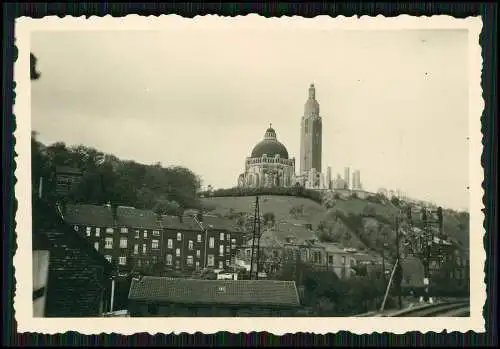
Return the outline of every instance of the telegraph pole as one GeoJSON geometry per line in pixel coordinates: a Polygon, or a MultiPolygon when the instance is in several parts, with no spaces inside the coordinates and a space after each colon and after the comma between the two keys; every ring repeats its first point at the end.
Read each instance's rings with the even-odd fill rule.
{"type": "Polygon", "coordinates": [[[429,294],[430,272],[430,267],[431,247],[433,242],[430,238],[431,234],[430,235],[429,227],[427,219],[427,212],[424,206],[422,209],[423,235],[424,234],[423,238],[424,270],[424,284],[425,290],[424,297],[424,301],[427,302],[430,300],[429,294]]]}
{"type": "Polygon", "coordinates": [[[400,262],[400,235],[399,222],[400,218],[398,215],[396,218],[396,263],[397,261],[395,280],[396,284],[396,288],[398,295],[398,304],[400,309],[402,309],[403,308],[402,303],[402,294],[401,296],[402,290],[401,284],[402,282],[402,268],[400,262]]]}
{"type": "Polygon", "coordinates": [[[254,219],[252,239],[251,261],[250,270],[250,278],[251,280],[255,270],[256,275],[256,279],[258,279],[258,265],[260,237],[260,220],[259,199],[258,195],[256,198],[254,215],[254,219]]]}

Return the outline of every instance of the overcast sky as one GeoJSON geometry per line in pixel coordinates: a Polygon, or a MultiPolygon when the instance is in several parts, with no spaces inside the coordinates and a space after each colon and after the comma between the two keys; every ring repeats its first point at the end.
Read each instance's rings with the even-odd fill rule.
{"type": "Polygon", "coordinates": [[[41,79],[32,84],[32,127],[45,144],[62,141],[70,145],[83,144],[117,156],[146,164],[161,162],[164,166],[179,165],[188,167],[201,177],[204,185],[210,184],[217,188],[234,186],[254,145],[262,139],[270,122],[299,168],[300,123],[309,84],[314,82],[323,120],[323,167],[331,166],[334,174],[343,172],[345,166],[360,170],[363,187],[375,191],[380,187],[402,190],[412,197],[428,200],[453,208],[468,208],[468,85],[467,32],[458,30],[422,31],[341,31],[269,25],[260,27],[233,26],[231,30],[199,25],[173,27],[166,31],[107,31],[36,32],[32,36],[32,50],[37,56],[41,79]]]}

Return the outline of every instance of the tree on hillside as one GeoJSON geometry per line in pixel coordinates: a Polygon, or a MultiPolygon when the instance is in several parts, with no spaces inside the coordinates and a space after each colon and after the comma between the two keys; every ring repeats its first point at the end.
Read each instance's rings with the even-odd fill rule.
{"type": "Polygon", "coordinates": [[[398,197],[394,196],[392,196],[392,198],[390,200],[393,205],[397,207],[399,207],[400,203],[400,199],[398,197]]]}
{"type": "Polygon", "coordinates": [[[335,193],[329,191],[325,193],[322,198],[323,205],[328,209],[332,208],[335,206],[336,202],[335,193]]]}
{"type": "Polygon", "coordinates": [[[275,214],[272,212],[265,212],[263,216],[263,221],[264,225],[268,225],[269,224],[274,225],[275,223],[275,214]]]}
{"type": "Polygon", "coordinates": [[[166,215],[179,216],[183,214],[183,211],[181,207],[177,202],[168,200],[164,197],[162,197],[156,200],[156,204],[154,205],[153,210],[157,215],[166,215]]]}
{"type": "MultiPolygon", "coordinates": [[[[38,141],[36,131],[32,135],[32,190],[37,192],[39,177],[44,177],[44,188],[53,184],[54,170],[60,166],[67,166],[84,172],[82,178],[67,198],[70,202],[100,204],[111,202],[112,204],[132,206],[147,209],[153,209],[159,202],[168,201],[175,202],[182,208],[200,208],[198,193],[200,179],[188,169],[181,167],[172,167],[164,168],[159,163],[154,165],[145,165],[130,161],[122,161],[112,155],[105,155],[96,149],[80,145],[71,147],[62,142],[57,142],[46,147],[38,141]]],[[[55,191],[47,190],[47,195],[55,191]]]]}

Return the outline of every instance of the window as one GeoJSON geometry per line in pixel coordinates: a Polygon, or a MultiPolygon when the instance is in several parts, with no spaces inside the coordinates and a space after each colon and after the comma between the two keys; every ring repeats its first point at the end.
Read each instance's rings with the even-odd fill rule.
{"type": "Polygon", "coordinates": [[[209,248],[214,248],[215,244],[214,237],[210,237],[209,242],[209,248]]]}
{"type": "Polygon", "coordinates": [[[105,229],[106,233],[114,233],[114,229],[110,227],[109,227],[105,229]]]}
{"type": "Polygon", "coordinates": [[[105,248],[108,249],[112,249],[113,247],[113,238],[109,237],[108,236],[105,240],[105,248]]]}
{"type": "Polygon", "coordinates": [[[219,255],[222,256],[224,255],[224,245],[219,245],[219,255]]]}
{"type": "Polygon", "coordinates": [[[142,262],[139,258],[137,261],[137,266],[140,267],[142,266],[142,262]]]}
{"type": "Polygon", "coordinates": [[[315,263],[319,263],[321,259],[321,255],[320,252],[315,251],[313,254],[313,262],[315,263]]]}
{"type": "Polygon", "coordinates": [[[126,265],[126,257],[122,256],[120,256],[119,259],[119,265],[126,265]]]}
{"type": "Polygon", "coordinates": [[[230,245],[227,245],[226,248],[226,253],[230,253],[230,245]]]}
{"type": "Polygon", "coordinates": [[[91,233],[91,227],[86,227],[86,236],[89,237],[90,237],[91,233]]]}
{"type": "Polygon", "coordinates": [[[228,266],[230,265],[230,261],[228,260],[225,261],[227,267],[228,266]]]}
{"type": "Polygon", "coordinates": [[[120,229],[120,233],[128,233],[128,228],[126,227],[121,227],[120,229]]]}
{"type": "Polygon", "coordinates": [[[231,239],[231,244],[236,244],[236,239],[232,238],[234,239],[231,239]]]}
{"type": "Polygon", "coordinates": [[[152,249],[158,249],[159,247],[159,240],[152,240],[152,249]]]}
{"type": "Polygon", "coordinates": [[[143,234],[143,238],[146,239],[147,239],[148,235],[148,234],[147,230],[144,230],[143,234]]]}
{"type": "Polygon", "coordinates": [[[173,241],[172,239],[168,239],[167,242],[167,247],[171,249],[172,247],[173,249],[173,241]]]}
{"type": "Polygon", "coordinates": [[[219,269],[223,269],[223,262],[221,261],[219,261],[218,266],[219,269]]]}
{"type": "Polygon", "coordinates": [[[160,234],[159,230],[153,230],[153,234],[152,232],[153,236],[159,236],[160,234]]]}
{"type": "Polygon", "coordinates": [[[328,256],[328,264],[333,264],[333,256],[328,256]]]}
{"type": "Polygon", "coordinates": [[[208,255],[207,265],[210,266],[212,266],[213,268],[214,264],[214,256],[212,255],[208,255]]]}
{"type": "Polygon", "coordinates": [[[140,237],[140,232],[141,231],[137,230],[135,232],[135,239],[139,239],[140,237]]]}
{"type": "Polygon", "coordinates": [[[195,262],[196,269],[199,269],[200,265],[200,262],[198,261],[195,262]]]}
{"type": "Polygon", "coordinates": [[[74,225],[74,230],[76,231],[80,230],[79,229],[78,225],[74,225]]]}
{"type": "Polygon", "coordinates": [[[108,255],[105,255],[105,259],[110,263],[112,262],[112,256],[108,255]]]}
{"type": "Polygon", "coordinates": [[[198,234],[197,237],[197,242],[201,242],[202,241],[202,237],[201,234],[198,234]]]}
{"type": "Polygon", "coordinates": [[[179,257],[180,255],[180,248],[177,248],[176,251],[176,256],[179,257]]]}
{"type": "Polygon", "coordinates": [[[95,242],[94,245],[95,250],[99,251],[99,242],[95,242]]]}
{"type": "Polygon", "coordinates": [[[200,254],[200,250],[196,250],[196,255],[199,259],[201,252],[200,254]]]}
{"type": "Polygon", "coordinates": [[[188,256],[186,261],[187,265],[193,265],[193,256],[188,256]]]}
{"type": "Polygon", "coordinates": [[[188,248],[189,250],[193,250],[194,244],[192,240],[189,240],[188,243],[188,248]]]}
{"type": "Polygon", "coordinates": [[[100,228],[98,227],[94,230],[97,230],[95,232],[95,236],[98,237],[100,236],[100,228]]]}
{"type": "Polygon", "coordinates": [[[342,256],[342,264],[345,265],[346,263],[346,257],[344,256],[342,256]]]}
{"type": "Polygon", "coordinates": [[[224,233],[220,233],[220,240],[223,241],[224,239],[224,233]]]}
{"type": "Polygon", "coordinates": [[[153,264],[156,264],[157,262],[157,256],[153,256],[152,259],[153,264]]]}
{"type": "Polygon", "coordinates": [[[226,238],[229,242],[230,238],[230,234],[228,232],[226,235],[226,238]]]}
{"type": "Polygon", "coordinates": [[[177,233],[177,241],[181,241],[182,239],[182,233],[177,233]]]}
{"type": "Polygon", "coordinates": [[[127,248],[127,238],[120,238],[120,248],[127,248]]]}
{"type": "Polygon", "coordinates": [[[138,254],[139,246],[140,245],[136,244],[134,246],[134,254],[138,254]]]}
{"type": "Polygon", "coordinates": [[[172,256],[171,254],[167,254],[166,257],[166,265],[172,265],[172,256]]]}
{"type": "Polygon", "coordinates": [[[147,248],[146,244],[143,244],[142,253],[145,254],[147,253],[147,248]]]}

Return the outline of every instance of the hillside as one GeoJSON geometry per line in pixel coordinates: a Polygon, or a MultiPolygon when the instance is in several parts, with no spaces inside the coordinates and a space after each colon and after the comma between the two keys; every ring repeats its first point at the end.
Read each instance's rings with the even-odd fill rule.
{"type": "MultiPolygon", "coordinates": [[[[319,217],[327,211],[323,206],[309,199],[290,196],[276,196],[267,195],[259,197],[260,203],[260,212],[263,214],[270,212],[274,213],[277,222],[283,221],[300,223],[317,225],[319,217]]],[[[224,216],[232,212],[238,212],[254,214],[255,196],[247,196],[245,197],[220,197],[202,198],[202,204],[206,210],[219,215],[224,216]]]]}
{"type": "MultiPolygon", "coordinates": [[[[373,228],[373,220],[379,221],[380,225],[393,226],[395,216],[399,209],[388,201],[378,202],[366,199],[354,198],[336,199],[333,208],[328,209],[310,199],[292,196],[264,195],[259,197],[261,214],[272,212],[277,222],[284,221],[297,225],[311,224],[312,229],[316,231],[324,227],[336,229],[338,225],[335,220],[338,212],[342,212],[342,216],[351,217],[346,222],[351,231],[347,233],[342,230],[342,242],[354,247],[371,247],[380,246],[381,238],[379,233],[383,230],[373,228]],[[368,210],[377,219],[360,219],[368,210]],[[364,233],[362,237],[359,233],[360,230],[364,233]]],[[[250,196],[228,197],[210,197],[202,198],[202,204],[208,212],[222,216],[233,213],[240,213],[253,214],[254,210],[255,196],[250,196]]],[[[468,216],[463,214],[444,210],[444,228],[450,237],[460,242],[464,246],[468,246],[468,216]]],[[[297,235],[310,234],[305,227],[295,227],[302,232],[297,231],[297,235]]],[[[395,239],[395,231],[391,231],[386,235],[389,240],[395,239]]]]}

